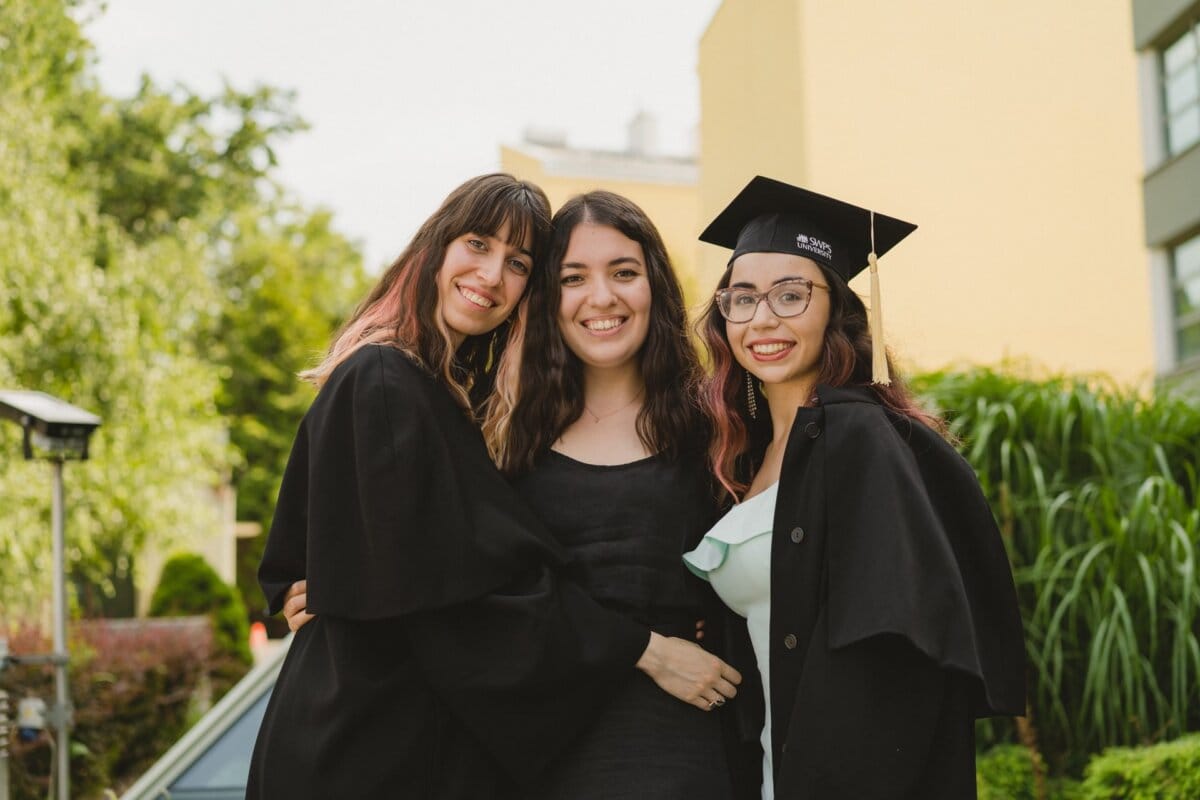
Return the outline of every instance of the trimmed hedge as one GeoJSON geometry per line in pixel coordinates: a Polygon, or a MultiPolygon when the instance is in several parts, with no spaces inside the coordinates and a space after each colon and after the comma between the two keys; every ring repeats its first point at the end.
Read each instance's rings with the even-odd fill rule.
{"type": "MultiPolygon", "coordinates": [[[[1200,796],[1200,734],[1192,734],[1173,741],[1135,748],[1111,748],[1093,757],[1086,768],[1083,783],[1061,778],[1047,779],[1045,800],[1197,800],[1200,796]]],[[[989,750],[977,759],[978,800],[1038,800],[1034,764],[1040,757],[1031,755],[1028,749],[1019,745],[1000,745],[989,750]]]]}
{"type": "Polygon", "coordinates": [[[1200,797],[1200,735],[1193,734],[1173,741],[1140,748],[1111,748],[1093,758],[1086,769],[1080,800],[1194,800],[1200,797]]]}
{"type": "Polygon", "coordinates": [[[227,654],[243,665],[253,664],[248,641],[248,616],[243,602],[234,588],[222,581],[218,574],[201,556],[194,554],[182,554],[171,557],[163,567],[157,587],[152,597],[149,612],[152,617],[193,615],[198,614],[208,615],[213,620],[214,642],[219,652],[227,654]]]}
{"type": "MultiPolygon", "coordinates": [[[[1034,764],[1045,775],[1045,765],[1040,755],[1021,745],[1010,744],[994,747],[977,759],[977,778],[978,800],[1039,800],[1034,764]]],[[[1046,778],[1045,800],[1084,800],[1078,783],[1066,778],[1046,778]]]]}
{"type": "Polygon", "coordinates": [[[1022,745],[1002,745],[992,749],[977,759],[977,778],[978,800],[1036,800],[1034,765],[1033,759],[1038,756],[1022,745]]]}

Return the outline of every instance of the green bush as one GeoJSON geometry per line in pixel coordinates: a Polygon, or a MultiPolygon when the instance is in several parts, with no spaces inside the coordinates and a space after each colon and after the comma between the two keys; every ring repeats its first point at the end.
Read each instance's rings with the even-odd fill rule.
{"type": "Polygon", "coordinates": [[[1080,800],[1194,800],[1200,797],[1200,735],[1192,735],[1174,741],[1141,748],[1112,748],[1095,757],[1087,767],[1080,800]]]}
{"type": "MultiPolygon", "coordinates": [[[[210,622],[204,617],[175,620],[85,621],[71,624],[69,680],[71,700],[75,708],[74,726],[71,730],[71,797],[100,799],[109,788],[121,792],[183,734],[191,721],[198,688],[203,685],[205,667],[214,652],[210,622]]],[[[13,800],[39,800],[47,796],[53,760],[51,733],[43,732],[32,741],[19,740],[13,727],[8,740],[10,784],[13,800]]],[[[51,703],[54,693],[53,669],[43,665],[15,665],[0,673],[0,687],[9,692],[12,707],[24,696],[39,697],[51,703]]],[[[44,654],[51,649],[47,636],[27,624],[6,629],[14,655],[44,654]]]]}
{"type": "Polygon", "coordinates": [[[1026,635],[1032,731],[1053,772],[1081,771],[1089,755],[1107,747],[1161,740],[1200,727],[1200,634],[1196,622],[1200,606],[1200,512],[1197,508],[1200,468],[1200,407],[1193,401],[1167,395],[1146,397],[1102,381],[1063,377],[1030,379],[995,369],[926,375],[917,382],[921,393],[947,414],[965,457],[974,467],[996,515],[1013,565],[1026,635]]]}
{"type": "Polygon", "coordinates": [[[248,640],[248,618],[244,604],[234,589],[223,581],[201,556],[194,554],[180,554],[169,559],[164,566],[148,612],[152,616],[182,616],[198,614],[208,615],[212,618],[216,650],[243,665],[250,665],[252,661],[248,640]]]}
{"type": "Polygon", "coordinates": [[[992,749],[977,759],[977,770],[978,800],[1036,800],[1034,763],[1033,759],[1038,757],[1022,745],[1002,745],[992,749]]]}
{"type": "Polygon", "coordinates": [[[1008,744],[994,747],[978,758],[976,774],[977,780],[978,800],[1083,800],[1078,782],[1065,778],[1045,778],[1045,799],[1039,797],[1034,764],[1045,774],[1045,766],[1040,755],[1021,745],[1008,744]]]}

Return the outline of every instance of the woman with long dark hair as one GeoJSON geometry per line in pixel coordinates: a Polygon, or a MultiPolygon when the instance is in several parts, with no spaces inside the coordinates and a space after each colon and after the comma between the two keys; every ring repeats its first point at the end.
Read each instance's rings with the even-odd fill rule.
{"type": "Polygon", "coordinates": [[[314,618],[296,634],[273,692],[254,751],[247,797],[367,797],[488,798],[513,795],[536,777],[635,665],[681,699],[705,708],[709,691],[732,692],[733,672],[689,641],[669,639],[594,603],[584,592],[555,576],[565,555],[493,466],[473,415],[488,395],[505,342],[508,318],[517,310],[549,232],[549,206],[540,188],[496,173],[469,180],[449,195],[337,336],[325,361],[308,374],[320,390],[302,424],[286,469],[259,577],[273,612],[279,610],[293,581],[307,576],[305,605],[314,618]]]}
{"type": "Polygon", "coordinates": [[[849,280],[916,228],[908,223],[760,176],[750,183],[700,238],[735,251],[699,327],[713,365],[704,395],[716,424],[710,455],[715,474],[736,504],[685,558],[731,609],[729,659],[740,664],[751,653],[762,681],[758,691],[747,682],[736,706],[745,730],[762,733],[762,798],[959,800],[975,796],[973,725],[978,716],[1024,713],[1023,640],[1010,569],[998,530],[972,470],[943,438],[943,423],[920,409],[900,379],[849,280]]]}
{"type": "MultiPolygon", "coordinates": [[[[690,636],[700,618],[708,616],[706,587],[687,572],[680,559],[715,519],[715,490],[703,456],[711,425],[697,401],[702,369],[689,338],[683,295],[660,235],[643,211],[628,199],[604,190],[571,197],[555,214],[544,269],[516,321],[483,429],[499,464],[569,556],[565,574],[606,607],[667,635],[690,636]]],[[[656,689],[646,677],[632,672],[612,693],[593,721],[528,795],[529,800],[726,800],[732,793],[719,716],[681,704],[656,689]]],[[[728,690],[704,693],[707,710],[725,705],[728,690]]]]}

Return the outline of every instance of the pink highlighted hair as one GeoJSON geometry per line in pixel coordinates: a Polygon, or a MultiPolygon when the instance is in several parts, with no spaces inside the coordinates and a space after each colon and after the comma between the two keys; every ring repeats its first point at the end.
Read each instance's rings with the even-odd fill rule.
{"type": "Polygon", "coordinates": [[[326,356],[317,366],[299,375],[321,387],[335,368],[365,344],[387,344],[403,350],[420,365],[441,379],[466,408],[476,407],[491,389],[491,377],[507,338],[507,324],[486,334],[468,337],[456,351],[441,314],[437,280],[449,243],[469,232],[494,237],[507,225],[509,242],[539,254],[548,239],[550,215],[548,199],[539,187],[499,172],[471,178],[450,193],[437,211],[419,228],[412,241],[387,270],[334,339],[326,356]]]}
{"type": "MultiPolygon", "coordinates": [[[[757,379],[752,381],[758,406],[757,417],[751,416],[747,394],[747,371],[735,361],[726,332],[726,322],[718,310],[714,296],[696,327],[710,357],[711,373],[702,386],[701,399],[714,422],[714,431],[709,450],[709,459],[716,478],[736,502],[740,500],[762,460],[763,452],[772,435],[771,418],[764,397],[757,391],[757,379]]],[[[942,420],[919,407],[888,354],[891,385],[872,384],[872,346],[866,309],[862,301],[837,274],[820,267],[830,290],[830,319],[825,331],[818,383],[836,387],[860,387],[869,389],[887,409],[921,423],[945,435],[948,428],[942,420]]],[[[722,275],[717,288],[728,287],[732,270],[730,266],[722,275]]]]}

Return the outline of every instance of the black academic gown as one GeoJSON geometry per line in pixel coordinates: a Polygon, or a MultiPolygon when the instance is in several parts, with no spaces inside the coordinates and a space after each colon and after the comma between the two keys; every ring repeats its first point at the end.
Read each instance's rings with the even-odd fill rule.
{"type": "Polygon", "coordinates": [[[572,584],[559,582],[551,570],[562,561],[558,548],[492,465],[478,431],[443,386],[393,347],[366,345],[335,370],[321,390],[301,425],[285,474],[259,576],[272,612],[280,611],[287,586],[307,575],[309,611],[317,617],[296,634],[273,692],[252,756],[248,798],[471,798],[520,797],[520,789],[566,746],[606,696],[607,687],[631,671],[649,639],[646,629],[601,608],[572,584]]]}
{"type": "MultiPolygon", "coordinates": [[[[770,664],[775,795],[779,800],[961,800],[975,797],[973,721],[980,716],[1023,714],[1025,701],[1023,633],[1010,568],[997,527],[971,468],[938,434],[919,423],[885,410],[869,391],[818,387],[819,406],[798,409],[783,460],[772,534],[770,664]]],[[[757,738],[763,723],[761,686],[744,685],[734,707],[744,742],[757,738]]],[[[754,664],[744,625],[728,625],[742,634],[732,642],[728,660],[737,665],[754,664]]]]}

